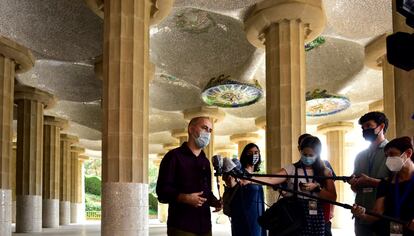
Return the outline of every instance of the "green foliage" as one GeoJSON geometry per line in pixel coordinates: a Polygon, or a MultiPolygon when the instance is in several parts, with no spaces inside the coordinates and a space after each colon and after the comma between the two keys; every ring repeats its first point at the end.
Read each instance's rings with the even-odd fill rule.
{"type": "Polygon", "coordinates": [[[102,159],[94,159],[92,158],[87,161],[85,161],[85,175],[92,176],[101,176],[102,159]]]}
{"type": "Polygon", "coordinates": [[[156,212],[158,211],[158,200],[156,196],[153,195],[155,194],[149,193],[149,207],[150,211],[152,210],[156,212]]]}
{"type": "Polygon", "coordinates": [[[158,168],[151,162],[150,162],[148,167],[149,181],[149,193],[152,193],[155,197],[156,195],[155,191],[156,187],[156,184],[158,176],[158,168]]]}
{"type": "Polygon", "coordinates": [[[95,176],[85,176],[85,192],[88,193],[100,196],[101,194],[101,180],[99,177],[95,176]]]}
{"type": "Polygon", "coordinates": [[[85,210],[88,211],[101,211],[101,196],[95,195],[88,193],[86,193],[85,196],[85,210]]]}

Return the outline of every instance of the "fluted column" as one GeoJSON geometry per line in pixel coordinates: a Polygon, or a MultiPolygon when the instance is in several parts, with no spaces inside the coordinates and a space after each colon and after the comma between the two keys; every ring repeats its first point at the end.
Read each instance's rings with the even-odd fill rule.
{"type": "Polygon", "coordinates": [[[376,70],[382,70],[383,76],[383,99],[370,104],[368,109],[371,111],[383,111],[386,115],[389,121],[386,137],[390,140],[396,137],[395,110],[395,92],[394,71],[394,67],[390,64],[388,62],[386,58],[386,40],[387,34],[383,34],[375,39],[371,42],[365,47],[365,58],[364,62],[366,66],[376,70]]]}
{"type": "Polygon", "coordinates": [[[238,145],[238,156],[240,157],[243,150],[246,145],[250,143],[254,143],[258,140],[260,139],[260,135],[256,133],[244,133],[240,134],[235,134],[230,136],[230,141],[238,145]]]}
{"type": "Polygon", "coordinates": [[[17,145],[16,141],[13,142],[12,151],[12,158],[10,162],[10,179],[12,195],[12,223],[15,223],[16,221],[16,159],[17,145]]]}
{"type": "MultiPolygon", "coordinates": [[[[414,85],[414,69],[408,72],[398,68],[394,66],[395,105],[395,115],[396,133],[396,137],[405,136],[409,136],[414,138],[414,121],[412,118],[414,111],[414,95],[413,91],[414,85]]],[[[406,32],[413,33],[414,29],[407,26],[405,22],[406,18],[404,17],[396,11],[396,1],[392,1],[393,7],[393,32],[406,32]]]]}
{"type": "Polygon", "coordinates": [[[16,173],[16,232],[20,233],[27,232],[41,232],[42,226],[42,185],[43,163],[43,113],[45,108],[49,108],[54,104],[54,99],[53,95],[35,88],[21,85],[15,87],[15,102],[17,105],[17,150],[16,173]]]}
{"type": "Polygon", "coordinates": [[[86,149],[79,147],[75,146],[71,146],[70,155],[71,155],[70,159],[71,165],[71,183],[70,206],[71,210],[70,219],[70,223],[79,223],[80,221],[80,215],[82,211],[82,200],[80,196],[81,190],[81,171],[82,171],[79,159],[80,154],[84,153],[86,149]]]}
{"type": "Polygon", "coordinates": [[[0,235],[11,236],[12,208],[12,192],[10,186],[10,159],[12,154],[13,122],[14,81],[15,74],[27,71],[33,67],[34,63],[34,57],[28,49],[7,38],[0,36],[0,118],[0,200],[0,229],[0,235]]]}
{"type": "MultiPolygon", "coordinates": [[[[332,123],[329,123],[318,126],[318,132],[326,135],[327,146],[328,152],[328,159],[337,176],[341,176],[345,175],[347,170],[353,167],[347,166],[346,146],[345,137],[346,132],[353,128],[353,123],[349,122],[336,122],[332,123]]],[[[334,227],[341,228],[346,227],[346,219],[345,219],[347,211],[336,206],[335,211],[335,216],[333,219],[333,223],[334,227]]],[[[340,181],[335,181],[338,202],[345,202],[345,196],[351,194],[352,196],[352,192],[347,185],[346,187],[344,182],[340,181]]]]}
{"type": "Polygon", "coordinates": [[[78,180],[78,184],[76,189],[77,193],[77,196],[76,201],[81,204],[81,206],[78,210],[78,221],[80,222],[84,222],[86,218],[85,219],[86,214],[85,203],[85,185],[84,180],[85,176],[84,163],[85,161],[89,160],[89,157],[84,155],[80,155],[78,158],[78,166],[79,172],[77,182],[78,180]]]}
{"type": "Polygon", "coordinates": [[[67,134],[61,134],[60,145],[60,188],[59,219],[59,225],[66,225],[70,224],[71,216],[71,206],[70,202],[71,198],[71,187],[72,189],[71,180],[71,145],[78,142],[78,137],[67,134]]]}
{"type": "MultiPolygon", "coordinates": [[[[247,39],[256,47],[265,48],[266,54],[266,151],[266,164],[268,173],[274,173],[284,166],[298,159],[298,154],[296,144],[298,136],[305,131],[305,94],[306,90],[305,63],[305,53],[304,44],[314,39],[323,31],[326,21],[321,0],[266,0],[256,4],[250,14],[246,19],[245,24],[247,39]]],[[[268,199],[272,202],[277,199],[275,194],[273,199],[268,199]]]]}
{"type": "Polygon", "coordinates": [[[60,154],[60,131],[67,126],[68,122],[65,120],[57,117],[49,116],[44,116],[44,124],[43,167],[43,191],[42,196],[43,200],[42,205],[42,224],[44,228],[55,228],[59,227],[59,204],[60,182],[60,163],[61,159],[60,154]]]}
{"type": "Polygon", "coordinates": [[[102,235],[148,235],[148,125],[149,77],[147,69],[149,65],[149,28],[151,4],[149,0],[125,0],[121,1],[109,0],[104,2],[104,39],[103,62],[103,164],[102,169],[103,173],[102,220],[102,235]]]}

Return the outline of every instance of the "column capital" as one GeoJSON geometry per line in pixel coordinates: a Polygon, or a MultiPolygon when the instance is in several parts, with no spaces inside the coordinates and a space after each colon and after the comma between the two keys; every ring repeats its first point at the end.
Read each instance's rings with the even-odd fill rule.
{"type": "Polygon", "coordinates": [[[15,101],[22,100],[30,100],[37,101],[43,104],[45,109],[51,108],[55,105],[56,101],[56,98],[51,94],[45,91],[38,89],[34,87],[23,85],[17,85],[15,88],[14,95],[14,99],[15,101]]]}
{"type": "Polygon", "coordinates": [[[56,126],[60,128],[62,130],[66,129],[68,126],[68,120],[61,118],[53,116],[45,115],[44,118],[44,125],[47,125],[56,126]]]}
{"type": "Polygon", "coordinates": [[[380,112],[384,111],[384,101],[385,100],[381,99],[379,100],[378,100],[369,104],[369,111],[382,111],[380,112]]]}
{"type": "Polygon", "coordinates": [[[188,131],[185,127],[184,129],[173,129],[171,132],[171,136],[178,139],[185,137],[188,137],[188,131]]]}
{"type": "Polygon", "coordinates": [[[188,121],[195,117],[208,117],[212,119],[214,123],[219,122],[223,120],[225,116],[225,114],[223,111],[216,107],[207,107],[203,106],[201,107],[197,107],[189,109],[187,109],[183,111],[184,117],[184,119],[188,121]]]}
{"type": "Polygon", "coordinates": [[[259,117],[255,119],[255,123],[256,127],[258,127],[260,129],[266,129],[266,116],[262,116],[260,117],[259,117]]]}
{"type": "Polygon", "coordinates": [[[322,0],[265,0],[256,4],[245,22],[245,29],[248,41],[257,48],[264,48],[265,39],[264,38],[264,33],[269,26],[274,23],[277,23],[284,20],[301,20],[305,27],[304,39],[306,43],[312,41],[322,33],[326,24],[326,18],[323,7],[322,0]]]}
{"type": "Polygon", "coordinates": [[[230,136],[230,137],[231,142],[237,143],[243,141],[247,142],[251,142],[253,143],[260,139],[260,135],[256,133],[241,133],[239,134],[235,134],[230,136]]]}
{"type": "Polygon", "coordinates": [[[1,36],[0,37],[0,55],[5,56],[3,57],[9,58],[15,61],[16,66],[15,67],[16,73],[21,73],[25,72],[29,70],[33,67],[35,62],[35,58],[34,57],[29,49],[5,37],[1,36]]]}
{"type": "Polygon", "coordinates": [[[386,37],[389,35],[385,33],[381,35],[375,39],[365,46],[365,55],[364,64],[368,67],[372,69],[378,70],[382,70],[382,62],[384,59],[385,54],[386,56],[386,37]]]}
{"type": "Polygon", "coordinates": [[[230,152],[229,153],[235,152],[234,153],[237,151],[237,147],[234,145],[225,145],[223,146],[219,146],[215,148],[215,152],[218,153],[230,152]]]}
{"type": "Polygon", "coordinates": [[[353,129],[354,126],[352,122],[345,122],[339,121],[341,122],[335,122],[323,124],[318,126],[317,129],[318,132],[325,134],[332,131],[348,131],[352,129],[353,129]]]}
{"type": "MultiPolygon", "coordinates": [[[[174,0],[148,0],[151,4],[151,8],[150,12],[151,16],[150,20],[150,24],[153,25],[160,23],[164,18],[168,16],[173,6],[174,2],[174,0]]],[[[104,19],[104,0],[84,0],[85,2],[92,11],[101,18],[104,19]]]]}
{"type": "Polygon", "coordinates": [[[171,150],[180,146],[181,145],[177,142],[175,143],[168,143],[163,145],[164,150],[168,151],[167,152],[171,150]]]}
{"type": "Polygon", "coordinates": [[[85,152],[85,148],[84,148],[77,146],[71,146],[70,151],[78,154],[81,154],[85,152]]]}
{"type": "Polygon", "coordinates": [[[84,155],[79,155],[78,158],[78,160],[84,162],[82,161],[86,161],[90,159],[88,156],[84,155]]]}
{"type": "Polygon", "coordinates": [[[63,133],[61,135],[60,133],[61,141],[66,141],[70,143],[71,144],[77,143],[79,142],[79,138],[75,136],[69,134],[63,133]]]}

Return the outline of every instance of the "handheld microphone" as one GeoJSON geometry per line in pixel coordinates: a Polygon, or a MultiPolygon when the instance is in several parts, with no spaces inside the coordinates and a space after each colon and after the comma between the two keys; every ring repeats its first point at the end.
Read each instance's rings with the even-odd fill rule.
{"type": "Polygon", "coordinates": [[[249,174],[241,167],[241,165],[240,161],[236,158],[232,159],[232,160],[228,158],[223,158],[223,173],[227,173],[234,176],[235,177],[250,178],[249,174]]]}
{"type": "Polygon", "coordinates": [[[223,157],[222,159],[221,155],[214,155],[212,158],[212,164],[215,171],[214,176],[221,176],[223,173],[223,157]]]}

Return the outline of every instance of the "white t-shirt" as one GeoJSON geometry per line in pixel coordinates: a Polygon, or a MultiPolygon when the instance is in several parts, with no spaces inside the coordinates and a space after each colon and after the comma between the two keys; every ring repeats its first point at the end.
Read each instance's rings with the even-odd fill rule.
{"type": "MultiPolygon", "coordinates": [[[[282,169],[285,169],[288,175],[295,175],[295,166],[292,164],[290,164],[286,166],[282,169]]],[[[310,194],[313,194],[309,191],[302,191],[299,185],[299,183],[308,183],[308,180],[307,182],[306,178],[298,178],[298,191],[310,194]]],[[[289,178],[287,179],[288,189],[294,190],[294,178],[289,178]]],[[[302,167],[299,167],[297,170],[297,175],[301,176],[305,176],[304,171],[302,167]]],[[[306,169],[306,172],[308,176],[313,176],[313,169],[306,169]]],[[[297,196],[300,198],[308,199],[308,197],[307,197],[299,195],[297,196]]],[[[311,178],[308,179],[310,184],[314,180],[311,178]]],[[[288,193],[287,192],[286,196],[291,196],[294,194],[288,193]]]]}

